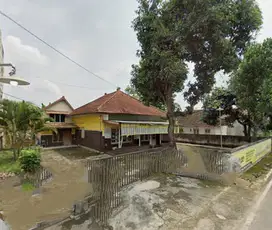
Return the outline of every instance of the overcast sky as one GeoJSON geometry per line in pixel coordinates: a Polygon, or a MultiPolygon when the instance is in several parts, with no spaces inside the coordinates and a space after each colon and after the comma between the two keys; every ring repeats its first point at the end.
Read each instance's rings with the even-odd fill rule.
{"type": "MultiPolygon", "coordinates": [[[[102,95],[106,92],[113,92],[118,85],[123,89],[128,85],[130,78],[131,65],[137,63],[138,59],[135,54],[138,46],[135,33],[131,27],[131,22],[135,16],[137,5],[137,0],[81,0],[77,1],[57,0],[0,0],[0,9],[17,21],[79,63],[98,75],[113,83],[112,85],[93,76],[70,62],[46,46],[29,34],[7,19],[0,15],[0,26],[5,54],[5,62],[12,62],[17,68],[17,75],[31,82],[31,86],[23,87],[4,86],[4,92],[38,104],[51,102],[64,95],[75,108],[102,95]],[[68,85],[74,85],[82,87],[72,87],[68,85]]],[[[259,42],[272,35],[272,0],[258,0],[263,13],[264,21],[263,28],[258,37],[259,42]]],[[[186,104],[180,94],[176,100],[183,108],[186,104]]],[[[225,80],[218,76],[218,84],[224,84],[225,80]]]]}

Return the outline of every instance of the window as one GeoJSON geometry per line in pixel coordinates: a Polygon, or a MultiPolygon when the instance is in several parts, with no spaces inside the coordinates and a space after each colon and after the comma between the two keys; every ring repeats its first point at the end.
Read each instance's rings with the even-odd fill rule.
{"type": "Polygon", "coordinates": [[[61,114],[60,117],[60,122],[65,122],[65,115],[61,114]]]}
{"type": "Polygon", "coordinates": [[[57,113],[57,115],[55,115],[55,122],[60,122],[60,117],[57,113]]]}
{"type": "Polygon", "coordinates": [[[149,141],[149,135],[142,135],[141,137],[141,141],[149,141]]]}
{"type": "Polygon", "coordinates": [[[65,115],[63,114],[50,114],[50,118],[54,119],[54,122],[65,122],[65,115]]]}
{"type": "Polygon", "coordinates": [[[212,130],[208,129],[205,129],[205,134],[210,134],[210,131],[212,130]]]}
{"type": "Polygon", "coordinates": [[[194,134],[199,134],[199,129],[194,129],[193,132],[194,130],[194,134]]]}
{"type": "Polygon", "coordinates": [[[111,143],[114,144],[118,143],[119,135],[119,130],[117,129],[111,129],[111,143]]]}

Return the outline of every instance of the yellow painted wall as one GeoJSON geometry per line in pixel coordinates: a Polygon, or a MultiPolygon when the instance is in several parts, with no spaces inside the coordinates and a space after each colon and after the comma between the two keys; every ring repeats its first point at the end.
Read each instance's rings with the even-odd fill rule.
{"type": "Polygon", "coordinates": [[[92,114],[94,115],[85,115],[73,116],[72,119],[73,123],[74,123],[81,128],[84,128],[85,130],[100,131],[104,132],[104,124],[100,115],[92,114]]]}

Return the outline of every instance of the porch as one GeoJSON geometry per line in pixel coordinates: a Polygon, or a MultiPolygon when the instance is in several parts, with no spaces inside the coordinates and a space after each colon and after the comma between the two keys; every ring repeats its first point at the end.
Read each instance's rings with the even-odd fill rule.
{"type": "Polygon", "coordinates": [[[161,146],[165,135],[167,135],[168,131],[168,122],[163,122],[141,121],[112,121],[104,120],[104,124],[105,128],[104,132],[105,144],[105,148],[108,150],[113,150],[120,149],[123,147],[132,146],[139,147],[143,146],[152,147],[156,147],[161,146]]]}
{"type": "Polygon", "coordinates": [[[43,133],[42,133],[40,137],[38,137],[38,144],[39,144],[44,147],[51,147],[66,146],[70,146],[74,144],[75,136],[75,131],[77,127],[77,126],[72,123],[52,122],[46,125],[53,130],[51,131],[43,133]]]}

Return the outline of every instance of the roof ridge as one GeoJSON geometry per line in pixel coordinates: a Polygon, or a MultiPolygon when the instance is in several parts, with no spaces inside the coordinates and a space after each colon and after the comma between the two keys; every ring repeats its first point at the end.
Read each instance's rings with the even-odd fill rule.
{"type": "Polygon", "coordinates": [[[137,101],[147,107],[156,109],[157,110],[160,112],[164,113],[166,112],[160,109],[155,106],[151,105],[145,105],[141,100],[134,97],[126,93],[121,91],[122,93],[137,101]]]}
{"type": "MultiPolygon", "coordinates": [[[[113,99],[113,98],[117,93],[119,91],[114,91],[116,92],[111,92],[114,94],[110,97],[97,108],[98,113],[100,109],[102,106],[103,106],[112,99],[113,99]]],[[[111,93],[110,92],[110,94],[111,94],[111,93]]]]}
{"type": "Polygon", "coordinates": [[[66,102],[71,109],[74,110],[73,106],[71,105],[65,97],[66,96],[63,96],[53,102],[48,104],[44,109],[46,110],[52,106],[62,101],[66,102]]]}

